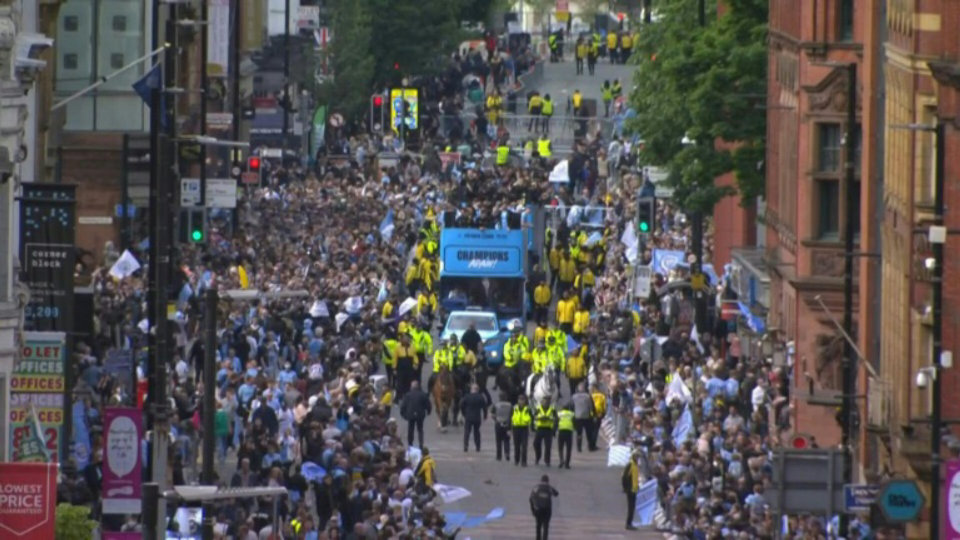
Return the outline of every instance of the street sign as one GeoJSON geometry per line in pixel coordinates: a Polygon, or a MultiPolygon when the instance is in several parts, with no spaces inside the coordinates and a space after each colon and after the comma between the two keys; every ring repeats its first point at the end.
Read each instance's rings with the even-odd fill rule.
{"type": "MultiPolygon", "coordinates": [[[[236,208],[237,190],[236,181],[231,178],[224,179],[208,178],[207,181],[205,202],[207,208],[236,208]]],[[[181,206],[196,206],[200,204],[200,180],[196,178],[182,178],[181,183],[181,206]]]]}
{"type": "Polygon", "coordinates": [[[919,516],[926,502],[915,480],[892,480],[884,485],[879,494],[878,501],[881,510],[888,521],[898,523],[915,521],[919,516]]]}
{"type": "Polygon", "coordinates": [[[634,296],[644,299],[649,298],[651,291],[651,287],[652,269],[648,266],[637,266],[635,269],[635,281],[634,296]]]}
{"type": "Polygon", "coordinates": [[[880,486],[875,484],[848,484],[844,486],[844,510],[849,513],[854,512],[869,511],[871,505],[876,502],[880,490],[880,486]]]}

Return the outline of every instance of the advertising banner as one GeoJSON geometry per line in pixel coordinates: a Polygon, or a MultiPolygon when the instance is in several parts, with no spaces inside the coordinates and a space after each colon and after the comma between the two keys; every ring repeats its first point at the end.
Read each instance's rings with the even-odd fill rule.
{"type": "Polygon", "coordinates": [[[944,526],[940,529],[943,531],[945,540],[960,540],[960,459],[946,460],[945,467],[946,473],[942,488],[943,491],[941,500],[946,507],[945,512],[941,512],[944,522],[944,526]]]}
{"type": "Polygon", "coordinates": [[[519,230],[494,230],[486,231],[474,229],[444,229],[441,233],[442,260],[441,275],[469,277],[523,277],[523,233],[519,230]]]}
{"type": "Polygon", "coordinates": [[[124,402],[129,405],[136,393],[134,386],[135,372],[133,355],[133,351],[128,349],[111,349],[107,351],[104,363],[103,368],[123,389],[124,402]]]}
{"type": "Polygon", "coordinates": [[[103,513],[108,514],[138,514],[141,510],[141,477],[142,457],[140,452],[143,435],[142,410],[133,408],[107,407],[104,412],[104,442],[102,487],[103,491],[103,513]]]}
{"type": "Polygon", "coordinates": [[[405,125],[405,129],[410,130],[417,130],[419,127],[419,109],[418,90],[415,88],[392,88],[390,94],[390,106],[391,124],[395,130],[400,131],[401,122],[405,125]],[[406,117],[404,117],[404,101],[407,105],[406,117]]]}
{"type": "Polygon", "coordinates": [[[229,71],[230,55],[231,10],[230,8],[231,0],[209,0],[207,15],[208,24],[207,43],[207,72],[209,77],[226,77],[229,71]]]}
{"type": "Polygon", "coordinates": [[[60,461],[59,451],[63,426],[64,370],[67,355],[65,334],[61,332],[25,332],[23,341],[10,382],[10,404],[9,423],[10,459],[15,462],[32,461],[60,461]]]}
{"type": "Polygon", "coordinates": [[[58,468],[58,463],[0,463],[0,538],[11,539],[54,539],[55,533],[56,483],[58,468]]]}
{"type": "Polygon", "coordinates": [[[73,331],[74,285],[73,275],[75,254],[74,250],[76,215],[75,186],[60,184],[44,184],[24,183],[21,201],[21,261],[23,265],[25,281],[31,292],[30,302],[25,310],[24,329],[36,331],[73,331]]]}

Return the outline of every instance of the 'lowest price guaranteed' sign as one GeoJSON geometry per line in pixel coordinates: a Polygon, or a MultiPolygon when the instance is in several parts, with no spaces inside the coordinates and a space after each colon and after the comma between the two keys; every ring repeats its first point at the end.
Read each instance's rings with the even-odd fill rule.
{"type": "Polygon", "coordinates": [[[26,539],[55,538],[56,481],[58,464],[54,463],[0,463],[0,538],[26,539]]]}

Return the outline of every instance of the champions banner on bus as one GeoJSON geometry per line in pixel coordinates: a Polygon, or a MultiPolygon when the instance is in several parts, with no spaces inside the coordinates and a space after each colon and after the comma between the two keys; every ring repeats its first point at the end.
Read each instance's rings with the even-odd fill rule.
{"type": "Polygon", "coordinates": [[[10,446],[10,460],[15,462],[34,461],[60,462],[59,454],[63,422],[64,372],[66,353],[65,333],[59,332],[25,332],[23,343],[16,361],[10,384],[9,442],[10,446]]]}
{"type": "Polygon", "coordinates": [[[55,535],[56,481],[58,463],[0,463],[0,538],[27,539],[52,539],[55,535]]]}

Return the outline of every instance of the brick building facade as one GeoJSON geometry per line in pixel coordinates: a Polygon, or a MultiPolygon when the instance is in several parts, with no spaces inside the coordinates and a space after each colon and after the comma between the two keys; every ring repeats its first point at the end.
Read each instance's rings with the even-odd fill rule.
{"type": "MultiPolygon", "coordinates": [[[[836,445],[840,439],[840,429],[834,418],[841,388],[842,339],[830,317],[841,318],[843,306],[843,241],[845,230],[847,197],[854,197],[857,208],[868,183],[858,182],[865,172],[857,158],[857,187],[848,194],[843,181],[845,157],[842,142],[846,130],[847,78],[841,64],[857,63],[861,82],[865,19],[857,14],[871,3],[860,0],[831,0],[812,2],[773,0],[770,5],[766,208],[761,218],[766,227],[765,261],[771,278],[769,326],[780,330],[795,343],[793,406],[794,431],[815,437],[821,446],[836,445]]],[[[859,119],[862,123],[864,93],[862,83],[856,89],[859,119]]]]}

